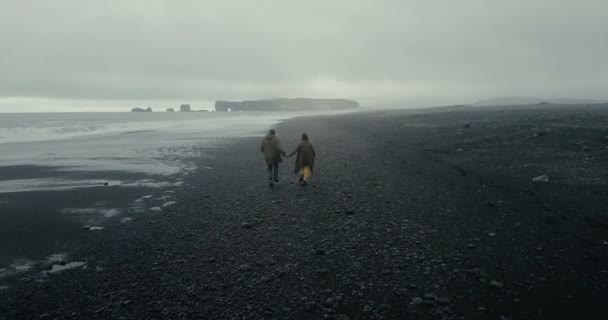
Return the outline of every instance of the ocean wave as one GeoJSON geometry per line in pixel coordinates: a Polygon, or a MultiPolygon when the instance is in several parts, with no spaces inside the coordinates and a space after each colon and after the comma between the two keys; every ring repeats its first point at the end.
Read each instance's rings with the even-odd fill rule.
{"type": "Polygon", "coordinates": [[[9,143],[18,143],[44,141],[70,139],[82,137],[88,137],[96,135],[102,135],[128,133],[142,133],[155,131],[168,126],[167,123],[153,122],[133,122],[97,123],[93,124],[80,122],[81,123],[51,124],[44,126],[24,126],[0,127],[0,144],[9,143]]]}

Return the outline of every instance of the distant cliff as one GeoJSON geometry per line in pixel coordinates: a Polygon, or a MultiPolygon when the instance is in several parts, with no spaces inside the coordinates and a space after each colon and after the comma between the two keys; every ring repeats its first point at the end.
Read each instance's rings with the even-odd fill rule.
{"type": "Polygon", "coordinates": [[[230,101],[216,101],[215,106],[215,110],[220,112],[233,111],[301,111],[340,110],[353,109],[359,107],[358,102],[350,100],[340,99],[321,99],[297,98],[295,99],[282,99],[260,100],[230,101]]]}
{"type": "Polygon", "coordinates": [[[132,108],[131,112],[152,112],[152,109],[149,107],[145,109],[141,108],[132,108]]]}

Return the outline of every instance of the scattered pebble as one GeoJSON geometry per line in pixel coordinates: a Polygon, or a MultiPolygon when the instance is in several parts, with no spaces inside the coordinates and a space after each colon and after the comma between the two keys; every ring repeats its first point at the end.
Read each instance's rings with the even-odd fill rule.
{"type": "Polygon", "coordinates": [[[503,283],[495,280],[491,280],[490,285],[490,287],[495,289],[499,289],[504,287],[503,283]]]}

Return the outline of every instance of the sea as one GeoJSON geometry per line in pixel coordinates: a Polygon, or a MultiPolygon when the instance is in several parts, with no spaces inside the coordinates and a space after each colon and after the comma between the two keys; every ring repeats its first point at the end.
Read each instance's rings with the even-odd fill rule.
{"type": "MultiPolygon", "coordinates": [[[[303,115],[305,113],[221,112],[176,112],[172,113],[42,113],[0,114],[0,193],[34,191],[61,188],[65,189],[97,185],[98,181],[75,181],[53,177],[20,177],[10,173],[7,169],[25,166],[44,167],[56,172],[79,171],[119,171],[157,175],[170,175],[195,169],[194,164],[187,161],[203,150],[210,152],[215,147],[237,137],[260,136],[271,126],[283,120],[303,115]]],[[[199,154],[207,157],[211,154],[199,154]]]]}

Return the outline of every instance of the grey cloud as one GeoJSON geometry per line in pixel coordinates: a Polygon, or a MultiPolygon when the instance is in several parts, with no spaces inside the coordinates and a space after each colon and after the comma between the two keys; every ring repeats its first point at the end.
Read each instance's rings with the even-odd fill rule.
{"type": "Polygon", "coordinates": [[[193,99],[204,100],[299,96],[341,97],[358,99],[369,105],[403,102],[428,103],[459,102],[499,95],[538,95],[552,97],[606,98],[604,84],[608,82],[608,18],[608,2],[600,0],[575,1],[553,0],[522,1],[482,0],[444,1],[151,1],[25,1],[0,1],[0,98],[29,98],[101,100],[166,100],[193,99]]]}

